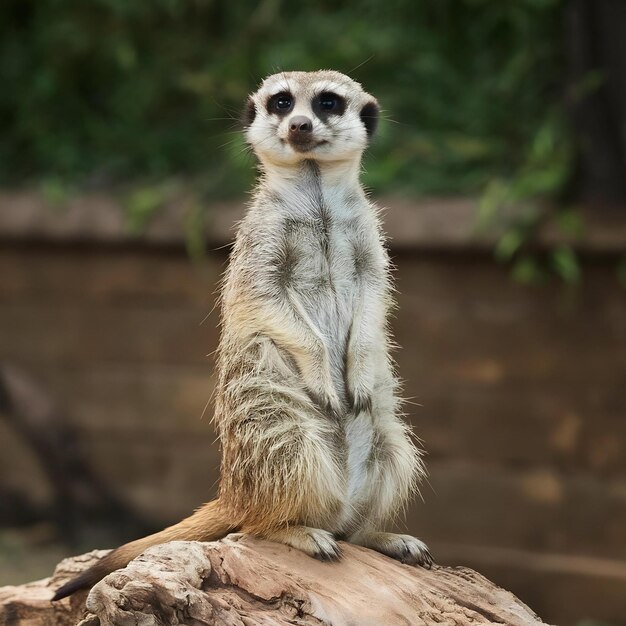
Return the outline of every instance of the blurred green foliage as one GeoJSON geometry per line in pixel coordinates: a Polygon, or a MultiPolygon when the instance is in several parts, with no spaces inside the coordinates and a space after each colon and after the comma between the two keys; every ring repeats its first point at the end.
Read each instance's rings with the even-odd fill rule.
{"type": "MultiPolygon", "coordinates": [[[[0,184],[13,186],[43,180],[52,194],[59,197],[64,185],[101,186],[140,181],[147,186],[129,199],[129,211],[137,228],[160,201],[155,181],[182,177],[200,182],[204,197],[214,198],[240,194],[249,188],[254,168],[234,122],[247,93],[266,75],[278,70],[332,68],[351,74],[380,99],[387,118],[366,162],[365,182],[377,192],[419,195],[487,192],[483,218],[503,203],[559,193],[571,171],[571,150],[562,111],[561,0],[356,0],[299,0],[234,0],[4,0],[0,5],[0,184]]],[[[572,272],[565,255],[558,264],[572,272]]]]}

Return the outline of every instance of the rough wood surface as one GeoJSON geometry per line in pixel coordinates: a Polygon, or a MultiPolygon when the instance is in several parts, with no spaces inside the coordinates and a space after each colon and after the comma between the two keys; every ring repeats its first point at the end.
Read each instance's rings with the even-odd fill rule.
{"type": "Polygon", "coordinates": [[[433,625],[490,625],[527,626],[544,624],[531,610],[511,594],[470,569],[439,567],[428,570],[403,565],[375,552],[343,543],[344,557],[339,563],[321,563],[285,546],[240,535],[232,535],[224,540],[210,543],[174,542],[150,549],[126,568],[110,575],[92,589],[84,603],[86,593],[55,604],[49,603],[53,590],[60,583],[87,566],[103,552],[95,552],[62,561],[52,578],[19,587],[0,587],[0,626],[67,626],[79,623],[83,626],[165,625],[184,624],[189,626],[278,624],[379,625],[408,624],[419,626],[433,625]]]}
{"type": "Polygon", "coordinates": [[[53,575],[49,578],[19,586],[10,586],[0,587],[0,626],[74,626],[85,616],[86,612],[84,604],[86,593],[78,594],[64,602],[50,603],[55,590],[63,583],[89,567],[109,551],[96,550],[86,554],[66,559],[60,562],[53,575]]]}

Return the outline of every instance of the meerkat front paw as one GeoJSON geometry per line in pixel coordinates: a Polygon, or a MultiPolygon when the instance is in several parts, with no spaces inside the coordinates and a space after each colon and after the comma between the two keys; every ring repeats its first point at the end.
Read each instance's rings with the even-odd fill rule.
{"type": "Polygon", "coordinates": [[[410,565],[420,565],[430,570],[434,562],[433,558],[426,544],[413,536],[400,534],[381,532],[374,532],[370,533],[363,533],[350,539],[352,543],[370,548],[397,560],[410,565]]]}
{"type": "Polygon", "coordinates": [[[313,388],[309,387],[308,393],[314,403],[322,409],[325,413],[334,417],[340,416],[343,412],[341,401],[336,393],[327,387],[317,386],[317,388],[313,388]]]}
{"type": "Polygon", "coordinates": [[[303,526],[289,526],[291,527],[282,528],[271,531],[263,535],[266,539],[288,545],[304,552],[310,556],[323,561],[337,561],[341,556],[341,549],[331,533],[325,530],[303,526]]]}
{"type": "Polygon", "coordinates": [[[346,379],[346,386],[347,400],[353,412],[357,415],[364,411],[371,412],[372,406],[373,372],[373,368],[368,366],[367,362],[354,362],[347,368],[346,379]]]}
{"type": "Polygon", "coordinates": [[[357,415],[362,412],[367,412],[371,413],[372,405],[372,396],[364,390],[354,390],[349,387],[347,389],[347,400],[350,407],[356,416],[357,415]]]}

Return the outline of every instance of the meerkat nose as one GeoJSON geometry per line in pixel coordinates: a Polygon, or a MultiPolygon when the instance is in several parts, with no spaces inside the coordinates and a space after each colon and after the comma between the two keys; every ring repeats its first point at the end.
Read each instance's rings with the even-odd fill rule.
{"type": "Polygon", "coordinates": [[[290,134],[310,133],[312,130],[312,122],[309,118],[305,116],[300,115],[298,116],[294,116],[290,121],[289,128],[290,134]]]}

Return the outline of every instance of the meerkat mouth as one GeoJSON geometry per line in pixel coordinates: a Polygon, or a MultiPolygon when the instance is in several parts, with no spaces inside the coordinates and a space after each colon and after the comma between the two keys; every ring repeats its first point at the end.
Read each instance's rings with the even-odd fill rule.
{"type": "Polygon", "coordinates": [[[287,140],[282,140],[287,143],[296,151],[302,153],[309,152],[316,148],[329,142],[326,140],[313,140],[315,139],[297,140],[294,138],[287,140]]]}

